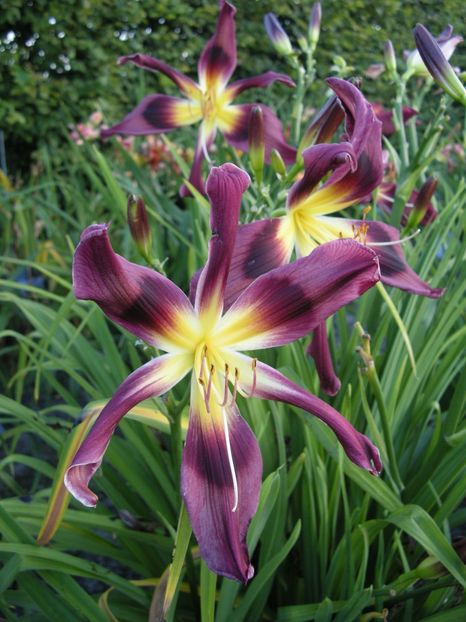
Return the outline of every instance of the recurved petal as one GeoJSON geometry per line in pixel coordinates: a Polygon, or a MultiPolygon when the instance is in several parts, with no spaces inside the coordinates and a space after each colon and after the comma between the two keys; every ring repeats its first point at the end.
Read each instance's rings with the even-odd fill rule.
{"type": "Polygon", "coordinates": [[[234,247],[238,220],[242,197],[250,182],[249,175],[233,164],[228,163],[218,167],[212,168],[207,180],[206,189],[211,205],[211,215],[210,220],[212,235],[209,245],[208,260],[200,276],[197,287],[195,307],[204,322],[213,322],[220,317],[223,307],[223,296],[234,247]]]}
{"type": "Polygon", "coordinates": [[[189,426],[183,456],[181,475],[181,491],[202,556],[211,571],[245,583],[252,578],[254,571],[249,559],[246,543],[247,528],[257,508],[262,472],[262,460],[256,439],[249,427],[239,414],[236,406],[222,408],[218,405],[207,414],[197,387],[193,387],[189,426]]]}
{"type": "Polygon", "coordinates": [[[192,366],[192,360],[187,354],[177,355],[170,354],[159,357],[147,363],[132,373],[120,386],[114,395],[101,412],[90,432],[78,450],[70,466],[65,473],[64,483],[71,494],[84,505],[92,508],[96,505],[98,498],[88,487],[88,483],[100,465],[104,454],[117,425],[125,414],[141,401],[163,394],[167,391],[186,375],[192,366]]]}
{"type": "Polygon", "coordinates": [[[291,88],[296,86],[293,80],[287,75],[271,71],[269,71],[262,74],[238,80],[234,82],[227,87],[225,95],[226,95],[228,100],[231,101],[244,91],[253,88],[265,88],[275,82],[280,82],[291,88]]]}
{"type": "Polygon", "coordinates": [[[321,389],[327,394],[332,396],[340,391],[341,383],[335,372],[329,346],[326,325],[324,321],[315,328],[312,340],[308,347],[307,352],[314,360],[316,368],[320,381],[321,389]]]}
{"type": "Polygon", "coordinates": [[[379,270],[376,254],[368,248],[348,239],[341,239],[319,246],[311,254],[292,263],[278,268],[257,278],[236,301],[222,319],[215,337],[217,343],[238,350],[258,349],[283,345],[306,335],[323,321],[343,306],[358,297],[379,280],[379,270]]]}
{"type": "Polygon", "coordinates": [[[279,401],[293,405],[319,418],[333,430],[349,459],[358,466],[376,475],[381,471],[382,467],[378,450],[368,438],[354,429],[347,419],[329,405],[290,380],[280,372],[259,361],[253,367],[251,358],[236,354],[231,357],[231,364],[239,368],[240,388],[253,396],[269,400],[279,401]],[[251,369],[255,367],[255,374],[251,373],[251,369]]]}
{"type": "Polygon", "coordinates": [[[315,202],[313,199],[312,192],[319,183],[330,171],[334,171],[332,177],[335,182],[347,175],[349,171],[355,171],[357,167],[357,157],[350,142],[342,142],[334,144],[317,144],[310,147],[303,152],[304,168],[304,176],[292,186],[288,194],[287,204],[290,209],[304,203],[308,202],[314,206],[315,202]]]}
{"type": "Polygon", "coordinates": [[[99,305],[109,318],[145,341],[165,350],[177,350],[187,346],[196,321],[193,308],[185,294],[168,279],[153,270],[130,262],[114,252],[109,241],[107,224],[91,225],[83,232],[73,260],[73,285],[75,294],[78,299],[93,300],[99,305]]]}
{"type": "Polygon", "coordinates": [[[218,118],[219,128],[221,130],[228,142],[236,148],[246,152],[248,151],[248,135],[249,121],[252,109],[259,105],[263,113],[265,132],[265,159],[269,163],[271,150],[275,149],[279,152],[286,164],[293,164],[296,159],[296,149],[287,144],[283,134],[282,126],[279,120],[270,108],[262,104],[242,104],[240,105],[231,105],[224,109],[218,118]]]}
{"type": "Polygon", "coordinates": [[[129,62],[134,64],[139,67],[152,71],[162,73],[172,80],[178,87],[188,98],[192,99],[201,98],[201,93],[199,87],[193,80],[184,74],[174,69],[163,61],[144,54],[134,54],[123,56],[118,59],[118,64],[122,65],[129,62]]]}
{"type": "MultiPolygon", "coordinates": [[[[414,294],[435,298],[441,297],[445,289],[440,288],[433,288],[420,278],[407,263],[404,255],[398,229],[389,225],[376,221],[365,221],[368,226],[367,237],[367,243],[377,254],[380,263],[381,281],[386,284],[396,287],[414,294]]],[[[350,222],[357,227],[362,227],[363,221],[351,220],[350,222]]]]}
{"type": "Polygon", "coordinates": [[[101,137],[106,138],[117,134],[128,135],[145,135],[169,131],[179,127],[192,124],[198,122],[202,117],[201,107],[199,103],[191,100],[186,100],[166,95],[156,94],[145,97],[135,109],[131,112],[119,123],[101,132],[101,137]]]}
{"type": "Polygon", "coordinates": [[[235,19],[236,9],[230,4],[224,0],[221,0],[220,5],[221,7],[219,16],[217,21],[216,32],[206,45],[200,57],[198,65],[199,83],[203,89],[220,88],[224,88],[234,71],[237,63],[236,46],[235,19]]]}

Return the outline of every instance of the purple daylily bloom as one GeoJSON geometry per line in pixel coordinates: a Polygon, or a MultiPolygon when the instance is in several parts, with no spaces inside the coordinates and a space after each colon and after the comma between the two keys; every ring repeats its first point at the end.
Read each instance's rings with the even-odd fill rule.
{"type": "MultiPolygon", "coordinates": [[[[453,27],[449,24],[435,40],[429,33],[429,36],[437,45],[443,58],[447,61],[451,58],[458,44],[463,40],[461,36],[457,35],[453,35],[453,27]]],[[[407,73],[410,75],[425,77],[429,77],[430,73],[424,62],[418,49],[415,49],[410,51],[405,51],[404,55],[407,67],[407,73]]],[[[422,26],[420,27],[427,32],[425,28],[422,26]]],[[[424,35],[421,31],[421,37],[424,35]]],[[[419,48],[418,41],[417,44],[419,48]]]]}
{"type": "Polygon", "coordinates": [[[173,282],[153,270],[131,263],[114,252],[110,244],[106,225],[91,225],[83,233],[73,261],[73,285],[77,298],[96,301],[108,317],[140,338],[166,352],[135,371],[125,380],[102,411],[91,431],[79,449],[65,475],[66,488],[83,504],[94,507],[98,499],[87,485],[102,461],[103,456],[118,423],[129,410],[143,400],[163,394],[191,372],[191,399],[190,418],[181,470],[181,491],[202,555],[211,571],[246,583],[253,575],[245,540],[248,525],[256,510],[261,482],[262,464],[257,441],[235,405],[236,394],[280,401],[296,406],[324,421],[335,433],[350,460],[375,475],[382,469],[378,451],[368,438],[356,431],[340,413],[272,368],[247,355],[244,351],[275,347],[294,341],[315,328],[338,309],[363,293],[379,280],[378,260],[373,251],[353,240],[338,240],[322,246],[311,255],[260,276],[225,311],[224,296],[234,249],[241,198],[249,183],[249,176],[231,163],[211,170],[206,186],[211,205],[212,234],[207,262],[198,279],[194,305],[173,282]]]}
{"type": "Polygon", "coordinates": [[[422,24],[418,24],[414,30],[414,35],[418,52],[424,63],[425,67],[432,77],[443,90],[451,97],[466,106],[466,89],[448,61],[456,46],[463,39],[460,37],[451,37],[444,43],[436,41],[430,33],[422,24]]]}
{"type": "MultiPolygon", "coordinates": [[[[144,135],[170,131],[176,128],[201,122],[189,181],[199,192],[205,192],[201,171],[202,160],[206,157],[218,129],[222,132],[227,141],[233,146],[244,151],[248,151],[248,128],[251,111],[258,104],[232,104],[233,100],[242,92],[251,88],[264,88],[277,81],[291,87],[295,86],[294,82],[286,75],[270,71],[260,75],[239,80],[227,85],[237,65],[235,25],[235,8],[225,0],[221,0],[216,32],[206,45],[200,57],[198,65],[198,83],[159,60],[143,54],[136,54],[119,58],[119,64],[130,62],[149,71],[161,72],[172,80],[186,98],[181,98],[158,94],[148,95],[121,122],[102,132],[104,138],[117,134],[126,135],[144,135]]],[[[270,151],[275,148],[287,163],[294,163],[297,151],[286,143],[280,121],[270,108],[261,104],[265,125],[265,159],[269,161],[270,151]]],[[[187,187],[182,185],[181,192],[184,196],[189,194],[187,187]]]]}
{"type": "MultiPolygon", "coordinates": [[[[225,295],[226,305],[230,305],[251,281],[263,273],[289,262],[294,250],[299,257],[307,256],[324,243],[341,238],[357,239],[373,249],[379,258],[382,282],[415,294],[436,298],[442,295],[443,289],[433,288],[419,278],[406,262],[400,243],[400,233],[396,228],[378,221],[350,219],[328,215],[361,202],[380,185],[383,175],[383,163],[381,143],[382,124],[376,117],[371,105],[353,84],[338,78],[331,78],[326,81],[334,91],[344,109],[346,131],[339,143],[314,145],[303,151],[305,175],[291,187],[288,195],[287,214],[280,218],[271,218],[240,226],[225,295]],[[320,182],[330,174],[329,178],[320,186],[320,182]]],[[[315,335],[309,351],[315,359],[323,389],[332,395],[338,390],[339,381],[334,372],[328,350],[322,350],[327,331],[324,322],[315,335]]]]}

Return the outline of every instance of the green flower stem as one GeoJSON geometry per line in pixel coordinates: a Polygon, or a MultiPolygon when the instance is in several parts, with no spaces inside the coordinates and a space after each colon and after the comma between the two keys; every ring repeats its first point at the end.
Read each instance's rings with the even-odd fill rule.
{"type": "Polygon", "coordinates": [[[370,338],[358,321],[355,326],[363,343],[360,353],[366,365],[365,373],[376,401],[379,410],[383,436],[390,467],[390,471],[399,492],[405,488],[399,472],[396,457],[390,425],[390,420],[381,385],[373,360],[370,350],[370,338]]]}
{"type": "Polygon", "coordinates": [[[403,103],[406,91],[406,83],[403,78],[397,82],[397,92],[395,102],[395,113],[400,139],[400,147],[401,159],[404,169],[408,168],[409,164],[409,159],[408,142],[406,136],[405,128],[403,120],[403,103]]]}

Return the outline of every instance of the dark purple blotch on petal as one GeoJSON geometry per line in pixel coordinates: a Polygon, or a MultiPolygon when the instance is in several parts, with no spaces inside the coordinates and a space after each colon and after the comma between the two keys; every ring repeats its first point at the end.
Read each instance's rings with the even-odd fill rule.
{"type": "Polygon", "coordinates": [[[181,491],[202,556],[212,572],[246,583],[253,577],[254,570],[250,562],[246,544],[246,536],[249,523],[257,508],[262,475],[262,461],[259,448],[253,433],[234,407],[226,409],[229,438],[238,487],[238,504],[234,512],[235,498],[232,473],[229,463],[224,427],[209,419],[207,413],[198,414],[192,407],[189,427],[183,457],[181,476],[181,491]]]}

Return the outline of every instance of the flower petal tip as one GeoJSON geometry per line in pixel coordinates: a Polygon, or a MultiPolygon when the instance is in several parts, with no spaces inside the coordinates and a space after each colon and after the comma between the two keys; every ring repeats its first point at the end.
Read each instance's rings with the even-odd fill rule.
{"type": "Polygon", "coordinates": [[[73,465],[68,468],[64,477],[64,484],[70,494],[82,504],[87,507],[92,508],[96,507],[98,500],[97,495],[90,490],[84,482],[80,472],[81,471],[80,467],[83,466],[87,467],[90,465],[73,465]]]}

